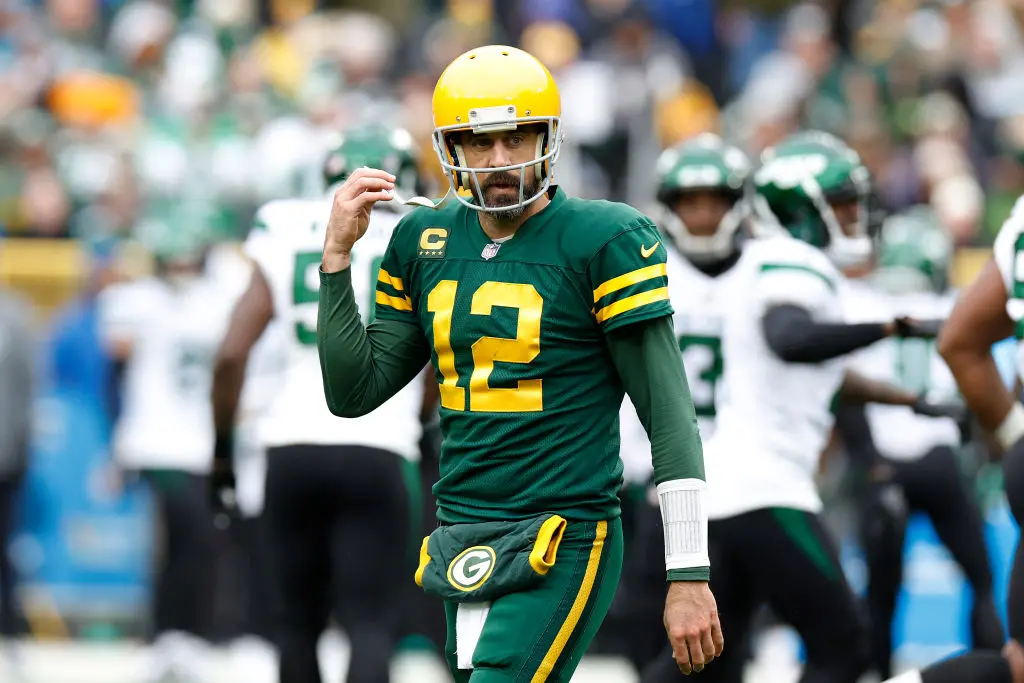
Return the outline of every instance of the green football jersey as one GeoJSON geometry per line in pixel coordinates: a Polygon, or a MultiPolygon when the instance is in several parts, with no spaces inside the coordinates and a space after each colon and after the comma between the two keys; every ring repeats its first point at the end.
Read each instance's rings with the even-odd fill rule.
{"type": "Polygon", "coordinates": [[[416,209],[396,227],[380,269],[376,294],[376,317],[418,324],[432,349],[431,360],[439,386],[443,440],[439,480],[434,488],[440,520],[450,522],[521,519],[541,512],[556,512],[570,519],[597,520],[618,516],[621,473],[618,415],[624,392],[604,335],[630,324],[672,314],[667,287],[665,249],[655,226],[646,216],[623,204],[569,198],[558,188],[547,207],[526,221],[511,239],[496,246],[482,230],[477,212],[454,202],[438,210],[416,209]]]}

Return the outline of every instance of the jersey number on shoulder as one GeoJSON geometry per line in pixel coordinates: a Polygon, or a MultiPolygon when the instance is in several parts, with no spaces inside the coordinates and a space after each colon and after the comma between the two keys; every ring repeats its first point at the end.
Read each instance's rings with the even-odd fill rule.
{"type": "Polygon", "coordinates": [[[714,417],[716,413],[715,404],[717,385],[723,374],[723,358],[721,350],[721,340],[717,337],[698,335],[681,335],[678,341],[696,414],[701,417],[714,417]]]}
{"type": "MultiPolygon", "coordinates": [[[[322,252],[301,252],[296,254],[293,272],[293,302],[296,307],[310,304],[317,305],[319,300],[319,265],[322,259],[322,252]]],[[[383,256],[376,256],[371,263],[370,274],[367,323],[372,322],[375,316],[375,290],[378,273],[383,256]]],[[[295,332],[298,342],[303,345],[316,345],[316,328],[300,320],[295,323],[295,332]]]]}
{"type": "Polygon", "coordinates": [[[427,296],[427,310],[433,314],[432,330],[438,368],[443,380],[439,387],[441,406],[450,410],[478,412],[535,412],[543,410],[542,383],[540,379],[520,380],[515,388],[491,388],[488,381],[496,362],[513,363],[530,363],[540,352],[540,339],[543,299],[532,284],[489,281],[482,284],[471,296],[471,315],[489,316],[494,307],[515,308],[518,312],[517,332],[514,339],[483,336],[472,344],[473,369],[468,384],[468,392],[461,386],[451,342],[454,306],[459,283],[453,280],[441,280],[427,296]]]}

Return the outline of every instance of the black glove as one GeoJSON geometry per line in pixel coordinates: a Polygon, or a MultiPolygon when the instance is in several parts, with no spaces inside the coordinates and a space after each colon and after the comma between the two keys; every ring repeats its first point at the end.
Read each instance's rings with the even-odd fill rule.
{"type": "Polygon", "coordinates": [[[218,435],[216,439],[213,461],[209,484],[210,501],[214,511],[218,513],[233,513],[236,509],[236,485],[233,464],[233,439],[229,436],[218,435]]]}
{"type": "Polygon", "coordinates": [[[906,338],[910,338],[933,339],[938,337],[945,320],[941,319],[921,320],[905,316],[894,319],[895,328],[895,337],[906,338]]]}
{"type": "Polygon", "coordinates": [[[922,394],[913,405],[913,411],[920,415],[938,418],[951,418],[955,420],[959,423],[965,423],[969,418],[969,412],[964,404],[956,403],[947,403],[931,402],[922,394]]]}

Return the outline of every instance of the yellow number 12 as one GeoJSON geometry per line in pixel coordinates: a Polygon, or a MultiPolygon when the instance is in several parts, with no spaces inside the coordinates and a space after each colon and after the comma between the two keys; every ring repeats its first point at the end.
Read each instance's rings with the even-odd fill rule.
{"type": "MultiPolygon", "coordinates": [[[[491,388],[488,383],[495,362],[530,363],[540,353],[540,336],[543,299],[532,284],[487,281],[472,294],[471,315],[490,315],[494,306],[518,309],[516,339],[484,336],[472,344],[473,369],[469,383],[469,410],[473,412],[534,412],[543,410],[542,379],[520,380],[515,388],[491,388]]],[[[458,281],[444,279],[436,285],[427,297],[427,310],[434,314],[432,328],[438,369],[443,379],[439,386],[441,405],[446,408],[461,411],[466,409],[466,393],[463,387],[458,386],[459,377],[451,344],[451,332],[458,281]]]]}

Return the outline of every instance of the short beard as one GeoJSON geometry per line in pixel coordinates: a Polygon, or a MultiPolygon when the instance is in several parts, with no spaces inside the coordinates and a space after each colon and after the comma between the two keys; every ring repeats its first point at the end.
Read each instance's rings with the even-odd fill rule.
{"type": "MultiPolygon", "coordinates": [[[[480,204],[490,209],[499,208],[507,201],[513,203],[518,202],[518,198],[508,200],[504,197],[500,198],[496,204],[489,204],[486,200],[486,192],[488,188],[499,183],[495,182],[501,180],[500,184],[506,186],[515,184],[518,191],[519,179],[505,172],[499,172],[488,178],[489,182],[481,187],[481,195],[477,197],[480,204]]],[[[526,209],[526,205],[520,205],[487,212],[498,222],[502,223],[513,222],[521,218],[526,209]]],[[[536,181],[527,181],[523,186],[523,192],[522,196],[524,200],[532,197],[537,194],[538,188],[536,181]]]]}

